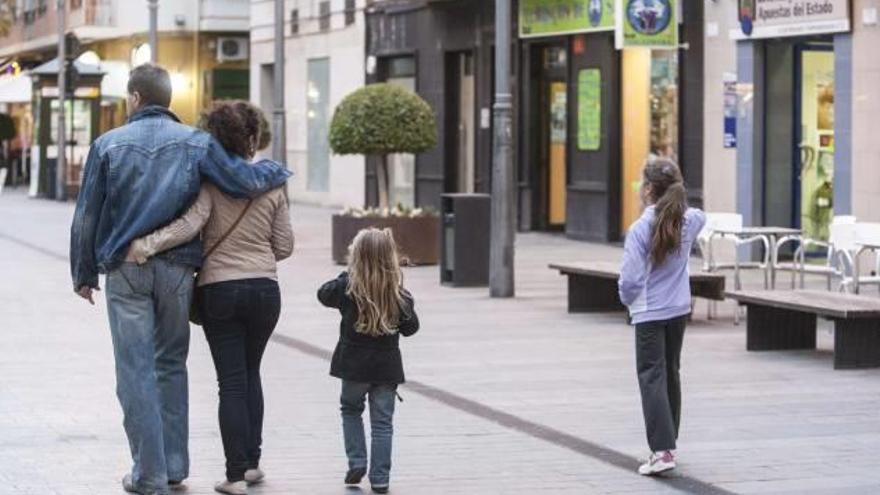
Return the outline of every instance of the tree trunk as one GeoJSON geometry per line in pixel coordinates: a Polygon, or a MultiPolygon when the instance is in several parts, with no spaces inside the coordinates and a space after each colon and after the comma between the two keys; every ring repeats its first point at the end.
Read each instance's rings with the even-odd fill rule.
{"type": "Polygon", "coordinates": [[[379,160],[377,166],[377,176],[378,194],[379,206],[384,209],[390,207],[389,202],[389,185],[388,162],[388,154],[379,155],[379,160]]]}

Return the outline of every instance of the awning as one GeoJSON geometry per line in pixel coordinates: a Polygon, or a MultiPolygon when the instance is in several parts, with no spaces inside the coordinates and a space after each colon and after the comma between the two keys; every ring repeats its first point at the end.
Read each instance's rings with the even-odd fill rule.
{"type": "Polygon", "coordinates": [[[32,79],[26,74],[22,74],[15,76],[9,76],[0,78],[0,103],[30,103],[32,99],[32,79]]]}
{"type": "MultiPolygon", "coordinates": [[[[59,64],[57,56],[56,58],[49,61],[35,68],[30,71],[31,75],[40,76],[46,76],[48,75],[57,76],[59,71],[59,64]]],[[[99,66],[83,63],[77,59],[74,64],[80,76],[84,77],[93,76],[102,76],[104,73],[99,66]]]]}

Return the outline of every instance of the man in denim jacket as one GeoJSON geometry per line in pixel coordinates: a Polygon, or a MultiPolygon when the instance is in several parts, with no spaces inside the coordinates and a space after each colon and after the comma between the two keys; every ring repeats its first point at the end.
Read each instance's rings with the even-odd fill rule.
{"type": "Polygon", "coordinates": [[[231,195],[252,197],[283,184],[291,174],[278,164],[267,160],[251,164],[239,157],[229,155],[211,135],[182,124],[169,109],[172,91],[169,74],[162,67],[146,64],[132,70],[128,87],[129,123],[100,136],[90,148],[71,231],[70,257],[74,291],[94,305],[93,292],[98,290],[98,273],[106,273],[106,297],[116,364],[117,394],[124,413],[124,425],[131,449],[133,468],[122,480],[125,490],[146,495],[164,495],[188,476],[188,390],[186,361],[189,343],[188,315],[193,287],[193,270],[201,265],[202,247],[198,240],[160,254],[144,265],[123,262],[130,242],[165,225],[184,213],[196,198],[203,177],[231,195]]]}

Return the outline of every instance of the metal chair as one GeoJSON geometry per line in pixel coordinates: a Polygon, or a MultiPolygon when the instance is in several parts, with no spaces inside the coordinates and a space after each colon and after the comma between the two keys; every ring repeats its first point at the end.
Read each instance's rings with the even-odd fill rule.
{"type": "MultiPolygon", "coordinates": [[[[768,272],[770,251],[769,240],[764,236],[759,235],[747,237],[725,235],[718,232],[718,230],[735,231],[742,229],[743,225],[742,215],[735,213],[706,213],[706,223],[703,229],[697,237],[697,244],[703,259],[703,270],[707,272],[715,272],[731,268],[734,272],[734,286],[736,291],[742,288],[740,273],[740,269],[761,269],[764,273],[764,287],[767,288],[769,283],[769,276],[768,272]],[[736,250],[733,261],[720,263],[716,260],[713,246],[715,238],[732,240],[736,250]],[[739,247],[756,243],[762,244],[764,248],[762,261],[739,262],[739,247]]],[[[711,301],[709,305],[708,316],[710,320],[717,311],[717,301],[711,301]]],[[[740,316],[740,309],[736,308],[734,320],[735,324],[739,324],[740,316]]]]}
{"type": "Polygon", "coordinates": [[[840,290],[844,291],[850,288],[855,292],[859,292],[861,285],[877,285],[880,289],[880,254],[875,247],[880,246],[880,223],[864,222],[857,222],[855,226],[855,240],[853,249],[847,252],[841,253],[839,258],[842,265],[846,270],[843,277],[840,290]],[[861,265],[860,260],[861,256],[867,249],[873,252],[874,259],[871,275],[861,275],[860,270],[861,265]],[[864,245],[873,246],[866,249],[864,245]]]}
{"type": "Polygon", "coordinates": [[[706,224],[698,236],[697,243],[703,258],[703,269],[708,272],[715,272],[726,269],[733,269],[735,290],[741,290],[740,269],[760,269],[764,271],[764,285],[765,289],[769,287],[769,280],[768,271],[770,255],[769,241],[765,236],[759,235],[746,237],[723,234],[718,232],[719,230],[730,231],[736,231],[743,228],[742,214],[734,213],[706,213],[706,224]],[[713,247],[715,239],[723,239],[732,240],[737,250],[734,260],[721,263],[716,260],[713,247]],[[753,244],[760,244],[764,247],[762,259],[758,261],[741,262],[738,255],[739,247],[753,244]]]}
{"type": "MultiPolygon", "coordinates": [[[[829,228],[829,241],[807,238],[796,235],[786,236],[777,241],[776,250],[772,258],[775,270],[792,272],[791,288],[796,289],[798,275],[800,279],[799,285],[802,290],[805,285],[805,274],[821,275],[826,277],[828,291],[832,290],[832,284],[834,277],[842,280],[845,275],[844,270],[839,261],[840,251],[847,252],[854,252],[855,246],[855,231],[856,217],[848,215],[839,215],[834,217],[829,228]],[[806,264],[806,250],[812,246],[826,248],[825,264],[806,264]],[[786,244],[797,245],[791,261],[779,262],[779,256],[786,244]]],[[[771,288],[775,289],[775,285],[771,288]]]]}

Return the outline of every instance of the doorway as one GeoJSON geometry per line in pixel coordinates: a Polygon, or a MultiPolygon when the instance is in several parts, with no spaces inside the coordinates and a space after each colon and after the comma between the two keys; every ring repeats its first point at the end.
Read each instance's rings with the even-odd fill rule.
{"type": "MultiPolygon", "coordinates": [[[[415,172],[416,164],[415,154],[393,154],[388,157],[389,202],[390,206],[400,206],[406,208],[414,208],[416,204],[415,172]]],[[[397,86],[416,94],[416,59],[412,56],[399,56],[384,60],[384,68],[385,82],[397,86]]]]}
{"type": "Polygon", "coordinates": [[[812,239],[827,240],[833,215],[834,135],[834,115],[835,59],[832,39],[817,39],[768,41],[765,47],[766,105],[765,112],[763,214],[765,224],[788,226],[802,229],[804,236],[812,239]]]}
{"type": "Polygon", "coordinates": [[[566,222],[568,121],[568,85],[567,78],[568,54],[565,45],[546,45],[535,47],[533,54],[539,70],[535,96],[537,112],[537,134],[538,142],[535,171],[538,176],[535,183],[539,185],[539,226],[546,230],[563,230],[566,222]]]}
{"type": "Polygon", "coordinates": [[[448,95],[446,125],[446,149],[445,192],[450,193],[475,193],[476,172],[476,112],[476,83],[474,63],[474,56],[472,52],[455,52],[447,54],[447,81],[448,95]]]}

